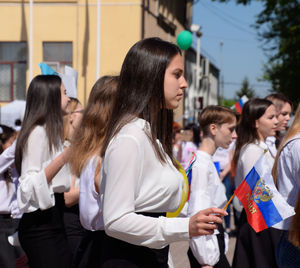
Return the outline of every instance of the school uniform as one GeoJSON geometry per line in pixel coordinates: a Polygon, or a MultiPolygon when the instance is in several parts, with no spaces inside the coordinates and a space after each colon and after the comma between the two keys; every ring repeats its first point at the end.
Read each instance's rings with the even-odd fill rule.
{"type": "MultiPolygon", "coordinates": [[[[176,211],[181,201],[183,178],[179,171],[174,167],[170,159],[164,165],[160,162],[149,139],[151,132],[149,123],[143,119],[137,118],[124,126],[109,144],[102,162],[101,173],[101,198],[103,202],[103,217],[106,234],[105,239],[105,248],[101,262],[102,267],[168,267],[168,245],[174,241],[189,240],[189,218],[169,218],[163,217],[167,211],[176,211]]],[[[157,139],[157,144],[162,148],[160,143],[157,139]]]]}
{"type": "MultiPolygon", "coordinates": [[[[222,172],[230,163],[231,159],[230,154],[233,149],[234,151],[235,145],[235,140],[233,140],[229,147],[227,149],[220,147],[216,150],[212,157],[214,163],[219,163],[220,172],[222,172]]],[[[228,171],[228,174],[223,178],[222,182],[226,189],[226,196],[229,201],[230,198],[233,194],[235,189],[234,184],[234,182],[231,176],[230,171],[228,171]]],[[[224,216],[224,220],[226,229],[230,227],[231,209],[229,204],[226,211],[229,214],[226,216],[224,216]]]]}
{"type": "Polygon", "coordinates": [[[23,152],[21,171],[21,175],[19,179],[19,185],[17,193],[18,204],[20,209],[24,213],[21,219],[19,227],[19,238],[22,246],[28,257],[30,267],[49,268],[69,267],[70,263],[70,252],[66,238],[63,220],[63,213],[64,203],[63,192],[68,191],[71,185],[71,174],[67,164],[63,166],[50,183],[47,182],[46,176],[44,170],[63,150],[62,145],[60,149],[50,153],[49,150],[48,140],[44,126],[36,126],[31,132],[23,152]]]}
{"type": "MultiPolygon", "coordinates": [[[[67,237],[69,246],[73,256],[75,253],[83,236],[84,236],[86,231],[85,230],[82,226],[80,222],[80,218],[79,205],[78,203],[70,207],[68,207],[64,206],[64,212],[63,214],[65,230],[67,237]]],[[[80,181],[79,178],[75,178],[75,183],[74,187],[79,189],[79,185],[80,181]]]]}
{"type": "MultiPolygon", "coordinates": [[[[235,268],[254,268],[277,267],[275,256],[275,250],[280,238],[280,232],[273,228],[269,228],[257,233],[253,229],[248,223],[245,211],[243,208],[241,215],[238,228],[237,240],[232,267],[235,268]]],[[[263,141],[255,141],[257,142],[245,145],[242,149],[238,160],[235,178],[235,186],[238,187],[239,185],[253,167],[262,154],[266,151],[265,156],[271,168],[274,163],[274,159],[271,153],[269,152],[268,147],[263,141]]]]}
{"type": "MultiPolygon", "coordinates": [[[[192,178],[190,188],[190,194],[187,212],[189,217],[195,214],[199,211],[211,207],[223,208],[227,201],[224,185],[221,182],[213,161],[212,156],[204,151],[198,150],[196,153],[196,159],[192,167],[192,178]]],[[[215,267],[230,267],[225,254],[228,248],[228,237],[226,233],[224,238],[224,229],[220,224],[219,231],[215,231],[214,234],[210,235],[194,237],[190,239],[190,248],[188,254],[190,261],[191,267],[200,267],[205,264],[215,267]]]]}
{"type": "Polygon", "coordinates": [[[103,238],[105,234],[104,229],[104,225],[102,213],[101,200],[100,194],[96,191],[95,186],[94,180],[96,168],[99,161],[99,156],[95,156],[90,158],[85,166],[82,171],[80,177],[80,194],[79,198],[80,220],[82,225],[87,231],[83,237],[76,252],[75,257],[73,263],[73,267],[83,268],[86,267],[100,267],[100,256],[102,249],[103,238]]]}
{"type": "Polygon", "coordinates": [[[265,142],[268,147],[268,149],[270,153],[273,157],[274,158],[275,158],[277,153],[276,142],[276,137],[274,136],[270,136],[268,137],[267,137],[265,142]]]}
{"type": "Polygon", "coordinates": [[[22,215],[18,208],[16,196],[17,187],[18,183],[18,175],[16,169],[11,165],[14,163],[15,141],[11,146],[4,151],[0,156],[0,249],[0,267],[5,268],[14,268],[16,265],[16,260],[24,254],[21,248],[12,246],[8,241],[8,237],[16,232],[19,224],[19,220],[22,215]]]}
{"type": "MultiPolygon", "coordinates": [[[[300,134],[297,134],[286,143],[281,152],[278,160],[277,169],[277,188],[279,192],[282,196],[287,202],[291,206],[295,208],[300,187],[300,134]]],[[[298,267],[300,262],[300,250],[293,245],[288,241],[288,231],[290,227],[293,217],[289,217],[273,226],[275,228],[281,231],[281,239],[277,247],[276,254],[277,261],[280,267],[298,267]]]]}

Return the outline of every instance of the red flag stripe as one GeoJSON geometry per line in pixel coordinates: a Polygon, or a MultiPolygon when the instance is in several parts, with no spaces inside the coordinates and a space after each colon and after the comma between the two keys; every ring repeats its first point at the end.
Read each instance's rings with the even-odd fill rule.
{"type": "Polygon", "coordinates": [[[247,183],[244,179],[241,184],[239,186],[235,191],[235,193],[238,198],[241,202],[244,208],[247,215],[248,222],[256,232],[259,232],[267,228],[268,228],[263,216],[255,202],[251,199],[251,189],[247,183]]]}

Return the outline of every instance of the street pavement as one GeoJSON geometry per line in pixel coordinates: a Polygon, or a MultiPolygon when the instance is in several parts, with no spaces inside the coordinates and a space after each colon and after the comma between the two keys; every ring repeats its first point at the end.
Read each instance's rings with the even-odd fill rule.
{"type": "MultiPolygon", "coordinates": [[[[172,256],[174,267],[175,268],[190,268],[189,261],[187,256],[187,252],[188,248],[189,247],[188,242],[184,241],[185,242],[176,242],[171,244],[170,247],[170,253],[172,256]]],[[[230,237],[228,251],[226,255],[228,260],[231,266],[232,263],[236,239],[235,237],[230,237]]]]}

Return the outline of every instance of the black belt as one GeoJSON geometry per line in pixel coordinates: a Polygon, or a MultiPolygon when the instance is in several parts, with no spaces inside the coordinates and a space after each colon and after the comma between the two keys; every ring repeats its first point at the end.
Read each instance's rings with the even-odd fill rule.
{"type": "Polygon", "coordinates": [[[135,213],[140,215],[152,217],[157,218],[161,216],[167,217],[166,216],[166,212],[135,212],[135,213]]]}

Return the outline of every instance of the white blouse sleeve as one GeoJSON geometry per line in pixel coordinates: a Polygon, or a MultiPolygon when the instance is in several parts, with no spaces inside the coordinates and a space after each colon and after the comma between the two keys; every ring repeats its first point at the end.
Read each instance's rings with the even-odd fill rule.
{"type": "Polygon", "coordinates": [[[5,150],[4,150],[0,156],[0,174],[4,173],[8,168],[9,167],[14,163],[15,158],[15,154],[16,140],[15,140],[11,146],[10,146],[5,150]]]}
{"type": "Polygon", "coordinates": [[[292,177],[294,178],[295,182],[296,186],[297,184],[299,189],[300,183],[300,142],[298,138],[293,144],[291,149],[290,152],[291,157],[291,161],[292,177]]]}
{"type": "MultiPolygon", "coordinates": [[[[192,173],[191,189],[188,210],[188,216],[191,216],[195,214],[199,211],[208,208],[212,206],[212,198],[213,198],[207,190],[208,184],[209,171],[207,166],[201,165],[193,166],[192,173]]],[[[220,255],[218,243],[217,239],[216,234],[211,235],[201,236],[190,238],[190,247],[192,251],[194,256],[201,265],[207,265],[214,266],[219,260],[220,255]]]]}
{"type": "Polygon", "coordinates": [[[139,190],[139,185],[142,181],[141,178],[143,162],[143,153],[138,141],[132,136],[120,136],[112,143],[106,152],[103,165],[106,179],[104,180],[104,203],[103,211],[105,230],[108,235],[127,242],[133,244],[145,246],[152,248],[162,248],[172,242],[182,240],[188,240],[188,234],[189,218],[170,218],[162,217],[156,218],[135,214],[135,199],[139,190]]]}
{"type": "Polygon", "coordinates": [[[44,169],[51,161],[43,162],[46,161],[44,154],[45,155],[46,150],[49,150],[48,146],[47,139],[45,132],[43,128],[38,126],[33,130],[29,136],[26,148],[23,153],[22,166],[22,170],[21,175],[19,179],[19,185],[17,193],[18,204],[21,211],[24,212],[32,212],[27,210],[31,206],[43,210],[47,209],[55,205],[54,195],[50,185],[48,185],[44,169]]]}

